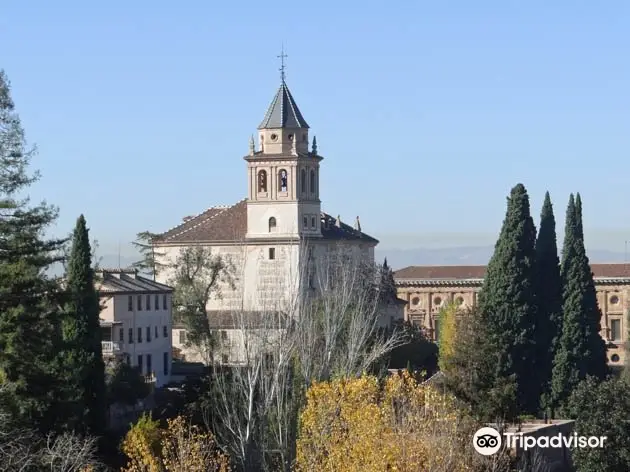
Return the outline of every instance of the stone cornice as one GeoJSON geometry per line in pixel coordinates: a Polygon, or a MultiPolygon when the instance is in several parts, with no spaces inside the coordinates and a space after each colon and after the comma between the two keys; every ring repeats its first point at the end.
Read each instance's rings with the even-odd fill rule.
{"type": "MultiPolygon", "coordinates": [[[[483,284],[483,279],[399,279],[395,281],[396,286],[401,287],[418,287],[423,286],[428,287],[434,286],[473,287],[481,287],[483,284]]],[[[599,278],[595,277],[594,281],[596,285],[630,285],[630,278],[623,277],[615,278],[603,277],[599,278]]]]}

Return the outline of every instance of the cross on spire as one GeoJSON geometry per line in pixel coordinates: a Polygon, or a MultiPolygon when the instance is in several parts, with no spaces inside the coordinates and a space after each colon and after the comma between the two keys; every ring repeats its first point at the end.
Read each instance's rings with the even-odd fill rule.
{"type": "Polygon", "coordinates": [[[288,56],[284,53],[284,47],[282,44],[281,54],[277,56],[277,57],[281,59],[281,66],[279,70],[280,70],[281,74],[281,80],[284,84],[285,80],[285,60],[288,56]]]}

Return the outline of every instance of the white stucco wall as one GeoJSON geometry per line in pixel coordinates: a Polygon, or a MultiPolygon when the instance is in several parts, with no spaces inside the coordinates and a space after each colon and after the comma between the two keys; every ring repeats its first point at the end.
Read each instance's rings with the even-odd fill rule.
{"type": "Polygon", "coordinates": [[[132,366],[138,366],[139,356],[142,356],[142,373],[147,375],[147,355],[151,356],[151,371],[155,373],[157,386],[159,387],[170,382],[172,356],[171,347],[172,316],[171,307],[171,294],[158,294],[158,307],[155,306],[156,294],[128,295],[122,294],[106,297],[101,297],[101,302],[104,306],[99,318],[108,321],[114,321],[123,323],[112,328],[112,341],[120,343],[122,352],[128,355],[132,366]],[[150,297],[151,309],[147,311],[146,298],[150,297]],[[142,298],[142,310],[138,310],[138,297],[142,298]],[[142,331],[142,342],[138,342],[138,330],[142,331]],[[166,375],[164,368],[164,357],[165,353],[167,366],[166,375]],[[132,300],[132,310],[129,310],[129,296],[132,300]],[[150,329],[150,342],[147,337],[147,329],[150,329]],[[164,297],[166,297],[166,310],[164,306],[164,297]],[[132,342],[130,342],[130,329],[132,334],[132,342]]]}
{"type": "MultiPolygon", "coordinates": [[[[283,309],[292,299],[297,290],[299,279],[299,257],[300,249],[299,245],[277,244],[269,244],[243,245],[206,247],[210,249],[211,254],[220,254],[231,259],[233,268],[232,277],[235,286],[233,290],[227,282],[219,282],[220,291],[214,290],[208,303],[208,310],[242,309],[247,310],[272,310],[283,309]],[[269,258],[272,250],[273,259],[269,258]]],[[[181,247],[170,246],[158,249],[166,255],[160,262],[175,261],[181,247]]],[[[173,275],[172,271],[165,270],[157,276],[157,282],[174,285],[172,279],[173,275]]]]}

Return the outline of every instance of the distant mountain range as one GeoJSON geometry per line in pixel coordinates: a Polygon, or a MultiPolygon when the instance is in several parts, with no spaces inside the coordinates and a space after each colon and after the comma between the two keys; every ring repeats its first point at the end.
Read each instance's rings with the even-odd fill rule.
{"type": "MultiPolygon", "coordinates": [[[[459,247],[432,249],[420,248],[398,249],[375,249],[375,257],[380,264],[386,256],[389,266],[395,270],[414,265],[486,265],[494,252],[494,246],[483,246],[481,247],[459,247]]],[[[591,262],[600,263],[624,263],[627,256],[623,253],[596,249],[587,251],[591,262]]]]}

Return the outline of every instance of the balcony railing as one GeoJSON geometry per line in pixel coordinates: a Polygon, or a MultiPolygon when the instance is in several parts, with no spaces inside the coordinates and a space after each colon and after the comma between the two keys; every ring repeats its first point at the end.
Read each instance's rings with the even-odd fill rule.
{"type": "Polygon", "coordinates": [[[110,341],[102,341],[102,351],[104,354],[108,354],[120,352],[122,351],[121,343],[120,342],[110,341]]]}

